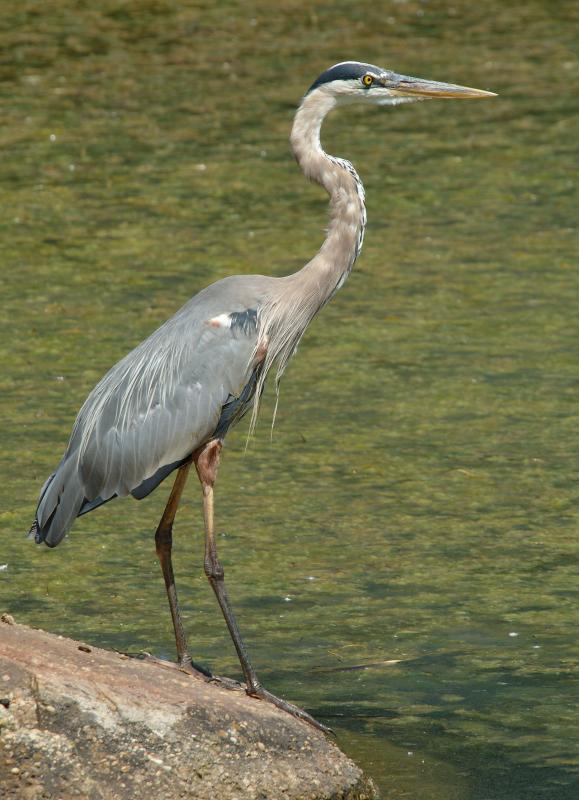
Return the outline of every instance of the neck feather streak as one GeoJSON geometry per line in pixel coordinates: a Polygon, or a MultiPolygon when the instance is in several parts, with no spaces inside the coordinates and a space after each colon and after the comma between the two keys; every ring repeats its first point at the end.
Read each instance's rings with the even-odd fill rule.
{"type": "Polygon", "coordinates": [[[363,185],[356,171],[350,162],[327,155],[320,145],[320,129],[326,114],[336,105],[333,97],[318,90],[307,95],[296,114],[291,135],[291,145],[298,164],[307,177],[325,188],[330,196],[330,220],[326,239],[318,253],[296,276],[314,275],[318,278],[320,307],[325,304],[346,279],[361,249],[366,221],[363,185]]]}

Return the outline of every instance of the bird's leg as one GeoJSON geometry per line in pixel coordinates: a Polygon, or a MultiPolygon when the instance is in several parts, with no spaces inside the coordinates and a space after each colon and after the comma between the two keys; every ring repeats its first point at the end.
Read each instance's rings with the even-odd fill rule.
{"type": "Polygon", "coordinates": [[[205,529],[205,548],[204,569],[217,598],[237,653],[246,683],[246,690],[249,695],[266,700],[296,717],[325,732],[331,732],[328,728],[322,725],[303,710],[275,696],[262,687],[251,664],[233,612],[229,600],[224,580],[224,570],[218,559],[214,527],[214,498],[213,489],[217,474],[222,446],[221,440],[212,440],[197,451],[193,458],[202,487],[205,529]]]}
{"type": "Polygon", "coordinates": [[[215,539],[214,524],[214,509],[213,488],[217,474],[222,446],[220,440],[213,440],[194,454],[194,462],[202,486],[205,530],[205,547],[204,570],[217,598],[238,655],[242,669],[248,688],[260,685],[249,661],[248,655],[230,604],[224,581],[224,570],[218,559],[215,539]]]}
{"type": "Polygon", "coordinates": [[[207,674],[205,670],[193,664],[187,650],[186,638],[180,614],[171,557],[172,545],[172,530],[175,517],[191,465],[191,460],[179,469],[165,509],[155,534],[156,553],[158,557],[164,578],[174,630],[177,653],[178,666],[207,674]]]}

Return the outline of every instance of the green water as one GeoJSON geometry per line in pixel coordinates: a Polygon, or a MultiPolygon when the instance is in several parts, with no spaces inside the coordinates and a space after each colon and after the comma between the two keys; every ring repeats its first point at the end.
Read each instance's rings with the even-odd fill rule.
{"type": "MultiPolygon", "coordinates": [[[[4,3],[1,12],[0,133],[2,415],[0,605],[24,622],[109,647],[173,656],[172,633],[152,538],[169,486],[142,502],[117,501],[79,520],[69,538],[53,552],[25,541],[39,487],[61,456],[75,415],[90,388],[107,369],[205,284],[233,272],[283,275],[300,267],[320,245],[326,213],[324,193],[304,181],[288,152],[287,136],[296,102],[320,70],[341,59],[359,58],[409,74],[492,89],[501,97],[486,102],[440,102],[389,110],[346,109],[329,118],[323,133],[327,151],[353,159],[366,184],[369,221],[364,251],[347,286],[314,323],[286,375],[273,441],[269,436],[270,399],[247,453],[242,428],[229,437],[217,493],[220,552],[232,597],[259,674],[270,689],[299,703],[336,730],[338,742],[381,785],[384,797],[438,800],[569,800],[579,797],[577,489],[578,424],[577,250],[579,71],[576,2],[384,2],[180,3],[169,0],[4,3]]],[[[199,491],[192,482],[178,519],[175,564],[190,643],[197,659],[221,674],[238,675],[237,660],[203,573],[199,491]]]]}

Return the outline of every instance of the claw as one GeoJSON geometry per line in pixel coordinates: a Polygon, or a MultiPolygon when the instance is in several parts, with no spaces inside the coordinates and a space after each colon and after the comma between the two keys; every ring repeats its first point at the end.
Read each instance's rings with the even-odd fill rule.
{"type": "Polygon", "coordinates": [[[306,722],[316,729],[321,731],[326,734],[334,734],[333,730],[319,722],[304,710],[272,694],[261,686],[257,686],[250,689],[245,689],[249,696],[270,702],[277,707],[285,711],[295,717],[306,722]]]}

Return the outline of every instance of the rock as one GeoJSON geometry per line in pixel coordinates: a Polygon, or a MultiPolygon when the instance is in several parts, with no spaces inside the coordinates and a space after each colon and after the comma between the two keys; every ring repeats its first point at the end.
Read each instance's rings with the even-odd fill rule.
{"type": "Polygon", "coordinates": [[[228,689],[188,675],[171,664],[137,660],[14,623],[6,614],[0,620],[0,795],[3,799],[42,800],[82,798],[89,800],[150,800],[157,798],[208,800],[371,800],[377,796],[374,785],[325,735],[265,702],[247,697],[242,690],[228,689]]]}

